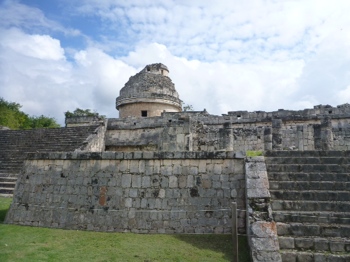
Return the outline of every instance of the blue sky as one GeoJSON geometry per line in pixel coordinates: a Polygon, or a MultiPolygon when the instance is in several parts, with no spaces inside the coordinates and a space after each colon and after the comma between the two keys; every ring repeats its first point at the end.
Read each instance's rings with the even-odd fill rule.
{"type": "Polygon", "coordinates": [[[185,103],[193,105],[195,110],[207,109],[209,113],[218,115],[237,110],[255,111],[259,110],[272,111],[280,109],[305,109],[321,104],[339,105],[350,101],[350,0],[291,0],[287,1],[263,0],[232,1],[182,0],[146,0],[140,1],[128,0],[2,0],[0,4],[0,97],[23,104],[23,110],[32,115],[48,115],[54,117],[63,125],[64,119],[63,112],[77,108],[88,108],[111,117],[119,117],[115,105],[115,99],[128,79],[148,64],[160,62],[168,66],[170,75],[181,98],[185,103]]]}

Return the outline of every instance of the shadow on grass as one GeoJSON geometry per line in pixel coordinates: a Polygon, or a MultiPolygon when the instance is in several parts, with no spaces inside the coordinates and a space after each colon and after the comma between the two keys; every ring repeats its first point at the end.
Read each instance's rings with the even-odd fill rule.
{"type": "Polygon", "coordinates": [[[3,223],[5,219],[7,213],[9,209],[10,205],[12,201],[12,198],[5,198],[1,197],[0,200],[0,223],[3,223]]]}
{"type": "Polygon", "coordinates": [[[2,209],[4,210],[0,210],[0,223],[3,223],[5,219],[7,211],[9,210],[7,209],[2,209]]]}
{"type": "MultiPolygon", "coordinates": [[[[233,261],[233,244],[231,235],[221,235],[205,234],[203,235],[174,235],[174,237],[191,245],[197,248],[202,249],[209,249],[213,251],[223,253],[223,258],[229,261],[233,261]]],[[[239,250],[238,261],[243,262],[251,262],[250,257],[249,248],[248,244],[247,237],[243,236],[239,236],[239,240],[238,249],[239,250]]]]}

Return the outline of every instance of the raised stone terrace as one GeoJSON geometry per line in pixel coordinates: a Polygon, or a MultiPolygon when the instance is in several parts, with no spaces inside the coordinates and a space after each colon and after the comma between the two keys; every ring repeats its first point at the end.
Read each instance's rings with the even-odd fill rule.
{"type": "Polygon", "coordinates": [[[28,154],[26,153],[39,152],[51,152],[62,151],[66,152],[78,150],[83,150],[89,144],[89,138],[97,133],[99,126],[85,126],[61,128],[49,129],[17,130],[0,130],[0,195],[12,195],[18,175],[28,154]]]}
{"type": "Polygon", "coordinates": [[[350,162],[350,151],[306,151],[302,152],[292,151],[271,151],[266,153],[266,160],[272,203],[273,216],[276,221],[280,247],[283,261],[291,262],[304,261],[350,261],[350,162]]]}

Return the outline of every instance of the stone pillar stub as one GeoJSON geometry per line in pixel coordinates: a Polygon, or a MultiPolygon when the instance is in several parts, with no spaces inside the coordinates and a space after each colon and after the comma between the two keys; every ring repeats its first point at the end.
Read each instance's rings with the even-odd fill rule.
{"type": "Polygon", "coordinates": [[[282,125],[282,120],[280,119],[272,119],[272,149],[275,150],[282,150],[282,131],[281,133],[282,125]]]}
{"type": "Polygon", "coordinates": [[[220,148],[229,151],[233,151],[233,134],[232,123],[228,122],[226,122],[225,124],[224,122],[223,128],[219,130],[220,135],[221,139],[220,138],[221,143],[220,148]]]}
{"type": "Polygon", "coordinates": [[[321,123],[319,124],[314,125],[314,137],[315,149],[318,150],[329,150],[333,149],[333,136],[332,125],[332,121],[330,117],[323,117],[325,118],[321,119],[321,123]]]}

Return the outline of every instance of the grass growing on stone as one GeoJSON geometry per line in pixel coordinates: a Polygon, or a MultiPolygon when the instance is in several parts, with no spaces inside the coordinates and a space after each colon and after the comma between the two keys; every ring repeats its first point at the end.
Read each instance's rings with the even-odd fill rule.
{"type": "Polygon", "coordinates": [[[246,151],[246,156],[248,157],[263,156],[263,151],[248,151],[250,150],[246,151]]]}
{"type": "MultiPolygon", "coordinates": [[[[0,257],[0,261],[124,261],[140,261],[144,262],[167,261],[232,261],[232,241],[230,235],[161,235],[121,233],[108,233],[66,230],[42,228],[0,224],[0,257]]],[[[239,239],[240,253],[239,262],[249,261],[249,253],[246,238],[242,237],[239,239]]],[[[0,223],[2,222],[11,200],[0,197],[0,223]]]]}

